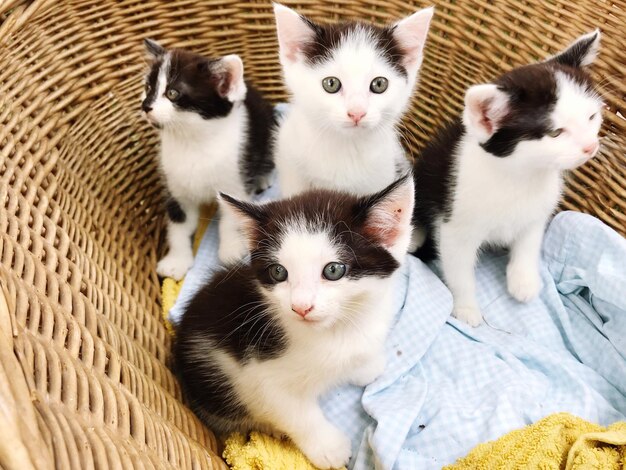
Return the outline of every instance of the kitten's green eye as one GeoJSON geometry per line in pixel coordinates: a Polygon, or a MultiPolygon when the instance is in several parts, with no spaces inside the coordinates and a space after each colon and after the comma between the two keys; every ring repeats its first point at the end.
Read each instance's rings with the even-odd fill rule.
{"type": "Polygon", "coordinates": [[[324,268],[322,274],[324,278],[330,281],[335,281],[341,279],[345,275],[346,271],[346,267],[344,264],[337,262],[329,262],[324,268]]]}
{"type": "Polygon", "coordinates": [[[322,80],[322,85],[325,91],[332,94],[336,93],[340,90],[341,86],[341,83],[339,79],[335,77],[327,77],[322,80]]]}
{"type": "Polygon", "coordinates": [[[268,268],[270,276],[274,281],[278,283],[282,282],[286,280],[288,276],[288,272],[282,265],[278,264],[273,264],[268,268]]]}
{"type": "Polygon", "coordinates": [[[562,127],[551,131],[547,133],[547,135],[553,138],[555,138],[559,136],[563,131],[562,127]]]}
{"type": "Polygon", "coordinates": [[[166,91],[166,96],[170,101],[174,101],[179,98],[180,94],[176,89],[173,89],[171,88],[166,91]]]}
{"type": "Polygon", "coordinates": [[[388,81],[389,80],[384,77],[378,77],[373,79],[370,85],[370,91],[377,94],[381,94],[381,93],[385,92],[388,87],[388,81]]]}

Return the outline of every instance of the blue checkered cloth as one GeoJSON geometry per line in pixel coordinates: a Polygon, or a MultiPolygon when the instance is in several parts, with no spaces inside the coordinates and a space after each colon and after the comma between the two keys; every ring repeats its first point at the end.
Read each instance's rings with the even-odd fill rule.
{"type": "MultiPolygon", "coordinates": [[[[506,253],[488,253],[481,258],[477,270],[478,299],[487,322],[476,329],[450,317],[452,301],[449,291],[436,275],[437,266],[430,267],[408,255],[395,295],[397,315],[387,342],[388,365],[383,375],[365,388],[346,386],[332,390],[321,400],[325,415],[353,439],[353,453],[350,469],[438,469],[466,454],[476,445],[538,420],[551,413],[565,411],[604,425],[626,418],[626,240],[593,217],[573,212],[565,212],[556,216],[549,226],[544,242],[541,272],[544,285],[539,299],[522,305],[509,296],[506,289],[506,253]]],[[[202,241],[195,264],[187,276],[177,303],[170,313],[174,321],[182,315],[184,304],[210,275],[217,264],[217,228],[213,222],[202,241]]]]}

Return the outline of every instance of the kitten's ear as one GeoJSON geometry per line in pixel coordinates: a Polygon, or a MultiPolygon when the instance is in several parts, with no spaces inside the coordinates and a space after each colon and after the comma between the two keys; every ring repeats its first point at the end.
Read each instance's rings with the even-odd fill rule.
{"type": "Polygon", "coordinates": [[[152,58],[156,59],[162,57],[166,53],[166,49],[162,47],[162,46],[152,39],[147,38],[143,40],[146,51],[152,58]]]}
{"type": "Polygon", "coordinates": [[[421,10],[403,19],[394,25],[393,30],[393,35],[403,51],[404,55],[402,62],[403,66],[411,73],[415,73],[421,64],[423,59],[423,51],[430,23],[434,13],[434,7],[430,7],[421,10]]]}
{"type": "Polygon", "coordinates": [[[470,87],[466,93],[465,98],[465,107],[463,115],[463,120],[468,134],[472,134],[478,137],[479,141],[483,142],[489,139],[501,126],[504,119],[509,111],[509,96],[495,84],[482,84],[470,87]]]}
{"type": "Polygon", "coordinates": [[[217,86],[217,90],[220,96],[227,99],[232,102],[240,101],[246,98],[247,88],[244,79],[244,68],[242,60],[238,55],[232,54],[223,57],[217,62],[213,66],[211,71],[218,81],[217,86]]]}
{"type": "Polygon", "coordinates": [[[366,217],[364,225],[364,235],[373,239],[388,249],[397,257],[402,257],[407,250],[412,230],[411,224],[414,202],[414,185],[412,173],[409,172],[380,192],[365,198],[359,203],[366,211],[366,217]]]}
{"type": "Polygon", "coordinates": [[[239,200],[227,194],[219,193],[218,198],[218,203],[221,211],[227,213],[235,219],[248,240],[249,245],[257,227],[264,219],[264,213],[260,205],[244,201],[239,200]]]}
{"type": "Polygon", "coordinates": [[[293,10],[278,3],[273,3],[281,60],[291,63],[296,61],[298,53],[302,51],[303,47],[315,38],[315,31],[311,23],[306,19],[293,10]]]}
{"type": "Polygon", "coordinates": [[[594,61],[598,54],[600,46],[600,30],[596,29],[595,31],[581,36],[563,51],[548,59],[548,62],[555,62],[560,64],[577,68],[584,66],[589,65],[594,61]]]}

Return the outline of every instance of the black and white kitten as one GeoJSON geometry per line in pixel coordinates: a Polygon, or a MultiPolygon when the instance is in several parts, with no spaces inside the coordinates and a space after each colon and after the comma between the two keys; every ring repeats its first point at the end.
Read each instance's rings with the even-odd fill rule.
{"type": "MultiPolygon", "coordinates": [[[[161,165],[171,197],[166,205],[169,218],[168,233],[169,253],[156,265],[159,275],[181,279],[193,263],[191,238],[197,226],[200,205],[213,202],[220,190],[244,198],[266,185],[268,175],[274,167],[270,148],[272,130],[275,125],[273,107],[265,101],[257,90],[245,81],[242,60],[236,55],[210,59],[182,49],[167,50],[151,40],[145,40],[145,46],[153,62],[145,80],[145,95],[141,107],[148,120],[160,129],[161,145],[161,165]]],[[[239,259],[246,252],[245,243],[235,230],[233,222],[227,215],[221,215],[219,260],[228,261],[239,259]]]]}
{"type": "Polygon", "coordinates": [[[384,343],[393,317],[392,288],[410,241],[414,192],[412,178],[408,175],[378,193],[363,197],[323,190],[306,192],[292,198],[258,205],[223,196],[222,206],[240,220],[250,246],[252,264],[220,272],[198,292],[188,305],[176,332],[175,356],[177,371],[192,408],[209,426],[221,432],[257,430],[289,436],[313,464],[321,468],[340,467],[348,461],[351,451],[350,440],[325,418],[318,404],[318,397],[330,388],[346,382],[364,386],[381,374],[385,365],[384,343]]]}
{"type": "Polygon", "coordinates": [[[525,303],[537,296],[541,286],[539,270],[540,250],[545,226],[561,197],[563,171],[575,168],[593,157],[598,151],[602,103],[583,67],[593,62],[599,49],[600,32],[596,31],[579,38],[564,51],[543,62],[517,68],[499,77],[492,83],[473,86],[466,93],[463,117],[447,127],[429,144],[415,164],[416,201],[414,219],[416,230],[412,248],[420,247],[416,254],[425,261],[439,254],[444,278],[454,297],[454,316],[472,325],[478,325],[482,318],[475,296],[474,266],[480,247],[487,245],[510,246],[510,259],[507,269],[508,290],[515,299],[525,303]]]}
{"type": "Polygon", "coordinates": [[[289,109],[278,130],[275,148],[275,157],[282,194],[288,196],[313,188],[347,191],[362,195],[381,190],[407,171],[410,165],[403,148],[397,126],[409,103],[418,78],[425,43],[434,8],[423,9],[387,27],[379,27],[365,22],[350,22],[331,25],[317,24],[285,6],[274,4],[280,59],[286,85],[291,95],[289,109]]]}

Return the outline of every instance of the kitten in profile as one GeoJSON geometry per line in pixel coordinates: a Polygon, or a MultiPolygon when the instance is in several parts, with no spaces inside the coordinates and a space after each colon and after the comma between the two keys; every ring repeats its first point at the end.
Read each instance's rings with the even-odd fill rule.
{"type": "Polygon", "coordinates": [[[274,434],[287,434],[316,467],[340,467],[348,462],[351,451],[351,441],[325,418],[318,404],[318,397],[332,387],[346,382],[364,386],[381,374],[385,365],[384,342],[393,319],[392,291],[410,241],[414,190],[411,175],[406,175],[379,193],[362,197],[326,190],[313,190],[288,199],[257,205],[224,195],[220,205],[240,221],[251,251],[251,264],[232,268],[217,274],[203,286],[187,306],[177,329],[174,353],[177,372],[192,408],[211,428],[220,432],[260,430],[274,434]]]}
{"type": "Polygon", "coordinates": [[[290,108],[279,128],[276,141],[275,156],[281,190],[286,197],[311,188],[336,189],[362,195],[381,190],[406,171],[410,165],[401,144],[397,126],[411,98],[423,57],[423,49],[433,12],[432,8],[423,9],[391,26],[382,28],[370,24],[353,22],[333,25],[319,25],[280,4],[274,4],[274,8],[281,62],[286,85],[291,95],[290,108]]]}
{"type": "MultiPolygon", "coordinates": [[[[270,142],[275,122],[273,107],[265,101],[257,90],[245,81],[242,60],[236,55],[210,59],[182,49],[167,50],[152,40],[146,40],[145,45],[151,60],[151,67],[145,79],[145,94],[141,108],[148,120],[160,130],[161,146],[160,165],[165,177],[170,197],[167,204],[169,253],[157,265],[158,275],[181,279],[193,263],[191,238],[197,226],[200,205],[212,203],[220,190],[242,198],[264,188],[273,166],[270,142]]],[[[219,256],[222,261],[237,260],[246,253],[245,243],[228,216],[223,214],[220,221],[220,241],[219,256]]]]}
{"type": "Polygon", "coordinates": [[[480,248],[487,245],[510,246],[510,259],[507,269],[508,292],[518,301],[526,302],[536,297],[541,289],[539,266],[541,245],[545,227],[561,197],[563,171],[576,168],[595,156],[599,147],[598,133],[601,125],[602,102],[583,67],[593,62],[599,49],[600,32],[596,31],[580,37],[564,51],[542,62],[514,69],[490,83],[473,86],[467,90],[463,116],[441,131],[416,160],[414,170],[416,189],[414,249],[418,247],[417,255],[425,261],[440,255],[443,276],[454,297],[454,316],[474,326],[483,321],[475,296],[474,266],[480,248]]]}

